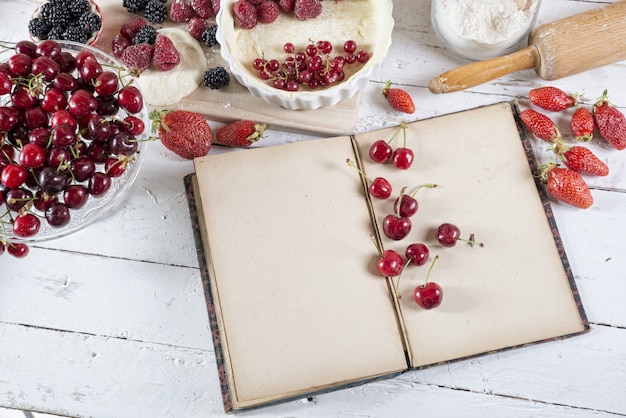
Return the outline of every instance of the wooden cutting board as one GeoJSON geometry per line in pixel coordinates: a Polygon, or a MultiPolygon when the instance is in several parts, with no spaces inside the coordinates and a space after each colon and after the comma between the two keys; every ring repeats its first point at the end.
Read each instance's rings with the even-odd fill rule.
{"type": "MultiPolygon", "coordinates": [[[[189,110],[203,114],[211,120],[226,122],[242,119],[249,119],[269,124],[274,129],[320,134],[337,135],[352,133],[358,112],[360,93],[351,98],[340,102],[334,106],[312,110],[288,110],[278,106],[269,104],[254,96],[232,76],[229,86],[218,90],[212,90],[201,85],[198,89],[175,105],[164,107],[189,110]]],[[[133,17],[122,5],[122,0],[96,0],[103,14],[103,32],[96,46],[107,53],[111,53],[111,42],[123,24],[133,17]]],[[[207,58],[208,66],[225,66],[218,47],[210,48],[203,46],[207,58]]],[[[186,28],[186,23],[176,23],[167,19],[163,24],[153,24],[156,28],[178,26],[186,28]]],[[[214,17],[208,21],[214,23],[214,17]]]]}

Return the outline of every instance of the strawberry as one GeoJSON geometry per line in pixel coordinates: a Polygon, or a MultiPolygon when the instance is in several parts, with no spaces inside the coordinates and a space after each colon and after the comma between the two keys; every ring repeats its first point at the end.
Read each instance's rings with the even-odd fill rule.
{"type": "Polygon", "coordinates": [[[301,20],[305,20],[314,18],[320,15],[322,11],[322,5],[320,0],[296,0],[294,4],[294,14],[297,19],[301,20]]]}
{"type": "Polygon", "coordinates": [[[257,6],[258,21],[265,23],[272,23],[277,19],[280,14],[280,10],[278,4],[272,1],[265,1],[257,6]]]}
{"type": "Polygon", "coordinates": [[[382,91],[382,94],[387,100],[393,109],[405,113],[411,114],[415,112],[415,106],[413,101],[411,97],[405,90],[398,88],[391,88],[391,81],[388,81],[382,91]]]}
{"type": "Polygon", "coordinates": [[[562,140],[562,137],[558,128],[549,117],[533,109],[524,109],[520,114],[520,118],[524,124],[536,137],[545,141],[553,143],[562,140]]]}
{"type": "Polygon", "coordinates": [[[588,186],[580,174],[568,168],[557,166],[554,162],[546,165],[542,172],[542,178],[546,183],[549,191],[554,198],[558,200],[573,206],[584,209],[589,208],[593,203],[593,198],[588,186]]]}
{"type": "Polygon", "coordinates": [[[250,146],[263,137],[264,131],[268,128],[268,124],[258,124],[250,120],[238,120],[227,125],[221,128],[216,132],[215,143],[222,145],[233,147],[246,148],[250,146]]]}
{"type": "Polygon", "coordinates": [[[202,42],[202,35],[204,31],[208,28],[208,24],[206,20],[196,16],[190,19],[188,23],[188,31],[192,37],[202,42]]]}
{"type": "Polygon", "coordinates": [[[258,19],[257,14],[255,6],[246,0],[237,0],[233,5],[233,12],[235,23],[242,28],[246,29],[250,29],[254,28],[258,24],[258,19]]]}
{"type": "Polygon", "coordinates": [[[622,112],[611,104],[608,101],[607,91],[605,90],[601,98],[593,105],[593,113],[595,124],[602,137],[617,150],[623,150],[626,146],[626,118],[622,112]]]}
{"type": "Polygon", "coordinates": [[[567,167],[581,174],[600,176],[606,176],[609,172],[609,167],[590,150],[586,147],[577,145],[570,147],[562,143],[558,143],[553,149],[556,154],[567,167]]]}
{"type": "Polygon", "coordinates": [[[170,38],[164,35],[157,34],[154,47],[154,53],[152,59],[152,61],[156,68],[162,71],[167,71],[177,66],[180,62],[180,57],[176,48],[170,38]]]}
{"type": "Polygon", "coordinates": [[[174,0],[170,7],[169,15],[171,20],[175,22],[186,22],[190,20],[196,14],[194,10],[191,5],[187,3],[183,0],[174,0]]]}
{"type": "Polygon", "coordinates": [[[154,53],[154,48],[152,45],[145,43],[140,43],[140,44],[128,46],[122,53],[121,60],[132,73],[140,73],[149,67],[152,61],[154,53]]]}
{"type": "Polygon", "coordinates": [[[207,19],[213,16],[213,9],[212,5],[211,0],[191,0],[190,3],[191,8],[193,9],[198,16],[204,19],[207,19]]]}
{"type": "Polygon", "coordinates": [[[529,93],[529,98],[532,103],[545,110],[558,112],[577,105],[578,103],[577,95],[571,95],[556,87],[550,86],[543,87],[532,89],[529,93]]]}
{"type": "Polygon", "coordinates": [[[178,155],[183,158],[190,159],[203,156],[207,154],[212,144],[213,136],[211,129],[205,117],[197,113],[183,110],[155,110],[149,113],[152,121],[152,132],[157,134],[164,146],[178,155]]]}
{"type": "Polygon", "coordinates": [[[573,135],[577,141],[583,141],[588,142],[593,138],[594,126],[595,126],[593,116],[591,112],[587,108],[583,107],[579,107],[573,112],[570,123],[573,135]]]}

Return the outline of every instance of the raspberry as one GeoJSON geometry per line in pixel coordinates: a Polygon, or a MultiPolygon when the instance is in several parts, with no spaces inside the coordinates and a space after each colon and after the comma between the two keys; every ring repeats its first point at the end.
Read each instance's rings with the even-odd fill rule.
{"type": "Polygon", "coordinates": [[[132,45],[125,49],[121,57],[122,62],[132,71],[140,72],[149,67],[152,61],[154,50],[154,46],[144,43],[132,45]]]}
{"type": "Polygon", "coordinates": [[[265,2],[266,1],[271,1],[269,0],[249,0],[247,1],[256,6],[257,6],[265,2]]]}
{"type": "Polygon", "coordinates": [[[156,39],[157,33],[155,28],[149,25],[146,25],[139,29],[139,30],[135,36],[132,40],[132,43],[135,44],[145,43],[153,45],[156,39]]]}
{"type": "Polygon", "coordinates": [[[145,19],[141,17],[135,17],[122,25],[120,29],[120,33],[128,38],[132,40],[138,32],[143,26],[148,25],[145,19]]]}
{"type": "Polygon", "coordinates": [[[305,20],[314,18],[318,16],[322,11],[322,5],[320,0],[296,0],[294,7],[294,13],[297,19],[301,20],[305,20]]]}
{"type": "Polygon", "coordinates": [[[164,35],[157,34],[152,61],[156,68],[162,71],[167,71],[177,66],[180,62],[180,57],[176,48],[170,38],[164,35]]]}
{"type": "Polygon", "coordinates": [[[293,12],[294,10],[295,4],[295,0],[279,0],[278,3],[279,7],[283,12],[288,13],[293,12]]]}
{"type": "Polygon", "coordinates": [[[213,10],[211,0],[191,0],[190,3],[191,8],[193,9],[198,16],[204,19],[207,19],[213,16],[213,10]]]}
{"type": "Polygon", "coordinates": [[[167,8],[165,4],[159,0],[151,0],[147,3],[144,16],[147,20],[154,23],[162,23],[165,19],[168,13],[167,8]]]}
{"type": "Polygon", "coordinates": [[[195,16],[195,12],[189,4],[182,0],[174,0],[171,5],[169,15],[171,19],[175,22],[186,22],[195,16]]]}
{"type": "Polygon", "coordinates": [[[206,46],[211,47],[212,47],[218,44],[218,42],[216,38],[216,34],[218,26],[217,25],[213,25],[209,27],[202,33],[202,39],[206,46]]]}
{"type": "Polygon", "coordinates": [[[212,68],[206,70],[203,75],[203,81],[204,85],[212,89],[218,89],[225,86],[229,84],[230,80],[230,76],[224,67],[219,66],[212,68]]]}
{"type": "Polygon", "coordinates": [[[272,1],[266,1],[257,6],[258,20],[264,23],[272,23],[277,19],[280,14],[280,10],[278,4],[272,1]]]}
{"type": "Polygon", "coordinates": [[[219,13],[220,9],[220,0],[211,0],[212,7],[214,15],[216,15],[219,13]]]}
{"type": "Polygon", "coordinates": [[[117,59],[121,58],[123,53],[125,49],[132,45],[132,41],[127,37],[121,34],[117,34],[112,41],[111,47],[112,53],[117,59]]]}
{"type": "Polygon", "coordinates": [[[188,28],[188,32],[192,35],[191,36],[200,41],[203,37],[203,33],[208,27],[207,21],[199,17],[194,17],[189,20],[188,28]]]}
{"type": "Polygon", "coordinates": [[[256,9],[253,5],[246,0],[237,0],[233,5],[233,12],[236,24],[245,29],[252,29],[257,25],[258,21],[256,9]]]}

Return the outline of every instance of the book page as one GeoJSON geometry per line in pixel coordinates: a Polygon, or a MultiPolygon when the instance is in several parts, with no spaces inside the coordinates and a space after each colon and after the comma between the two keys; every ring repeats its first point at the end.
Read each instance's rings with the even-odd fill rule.
{"type": "MultiPolygon", "coordinates": [[[[383,237],[385,247],[404,254],[405,248],[412,242],[426,243],[430,251],[430,259],[422,266],[409,265],[400,281],[401,305],[414,368],[583,331],[584,325],[540,198],[509,102],[416,122],[407,127],[407,147],[415,152],[415,160],[408,171],[400,170],[389,163],[383,165],[372,162],[367,154],[372,142],[379,139],[389,140],[396,128],[359,135],[358,142],[368,177],[385,176],[395,188],[394,195],[386,201],[373,199],[378,225],[386,215],[393,213],[393,202],[402,186],[406,186],[409,194],[420,184],[435,183],[438,187],[422,189],[417,193],[418,211],[412,218],[412,230],[406,238],[396,241],[383,237]],[[429,310],[420,307],[413,301],[413,289],[424,281],[432,260],[438,254],[439,258],[429,277],[443,288],[443,301],[439,307],[429,310]],[[474,234],[476,240],[485,243],[483,248],[459,241],[455,247],[444,247],[435,240],[435,230],[445,222],[457,225],[464,239],[474,234]]],[[[391,145],[395,148],[403,145],[403,135],[399,134],[391,145]]]]}
{"type": "Polygon", "coordinates": [[[355,158],[349,136],[211,155],[195,161],[202,216],[206,225],[205,246],[218,318],[227,376],[235,409],[405,370],[408,366],[395,313],[383,278],[373,272],[376,250],[371,240],[372,228],[358,173],[346,164],[346,158],[355,158]]]}

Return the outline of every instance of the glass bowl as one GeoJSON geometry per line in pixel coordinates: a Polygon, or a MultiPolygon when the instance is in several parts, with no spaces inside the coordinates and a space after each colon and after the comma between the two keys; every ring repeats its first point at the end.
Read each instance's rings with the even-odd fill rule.
{"type": "MultiPolygon", "coordinates": [[[[6,198],[0,202],[0,241],[28,243],[39,242],[59,238],[80,230],[114,212],[124,200],[137,176],[142,165],[143,158],[150,135],[150,124],[148,104],[143,99],[143,105],[140,112],[131,114],[144,122],[145,129],[142,134],[135,136],[138,146],[136,152],[132,155],[134,159],[120,177],[111,177],[111,184],[109,189],[102,197],[89,196],[85,205],[76,209],[70,209],[70,220],[67,225],[59,227],[50,226],[44,217],[44,213],[33,206],[29,210],[41,219],[41,224],[38,233],[30,237],[19,237],[14,234],[11,220],[18,214],[14,211],[9,211],[6,205],[6,198]]],[[[56,41],[61,45],[62,51],[67,52],[75,56],[81,51],[86,50],[92,53],[103,66],[104,70],[119,71],[123,74],[123,85],[131,84],[139,88],[133,76],[127,73],[123,64],[110,55],[90,46],[68,41],[56,41]]],[[[14,50],[0,48],[0,63],[6,62],[10,56],[14,54],[14,50]]],[[[8,94],[0,97],[0,106],[11,106],[11,100],[8,94]]],[[[130,114],[120,108],[115,116],[122,119],[130,114]]],[[[103,172],[105,168],[103,163],[96,163],[96,171],[103,172]]],[[[0,140],[2,145],[10,144],[5,134],[0,140]]],[[[19,152],[19,147],[14,147],[15,152],[13,160],[17,160],[19,152]]],[[[30,190],[35,195],[36,186],[22,186],[30,190]]],[[[87,185],[88,181],[79,182],[73,181],[73,183],[87,185]]],[[[92,142],[83,138],[86,144],[92,142]]],[[[73,74],[77,76],[75,69],[73,74]]],[[[62,195],[58,199],[62,201],[62,195]]]]}
{"type": "Polygon", "coordinates": [[[342,100],[351,98],[357,91],[361,90],[386,57],[391,44],[391,36],[394,25],[391,0],[355,0],[335,2],[323,2],[323,11],[318,17],[300,21],[291,13],[281,13],[276,21],[269,23],[259,23],[252,29],[242,29],[236,24],[232,9],[236,0],[224,0],[216,19],[218,24],[217,39],[220,45],[221,55],[228,65],[233,76],[255,96],[259,97],[268,103],[292,110],[310,110],[334,105],[342,100]],[[258,70],[253,69],[254,58],[277,59],[281,61],[287,57],[284,48],[285,43],[292,43],[298,51],[303,51],[310,42],[329,41],[333,46],[332,55],[341,55],[343,46],[347,40],[356,41],[358,49],[365,49],[371,55],[365,64],[344,65],[345,79],[329,86],[310,89],[303,87],[297,91],[289,91],[274,87],[271,81],[261,79],[258,70]]]}

